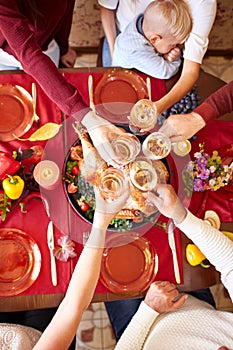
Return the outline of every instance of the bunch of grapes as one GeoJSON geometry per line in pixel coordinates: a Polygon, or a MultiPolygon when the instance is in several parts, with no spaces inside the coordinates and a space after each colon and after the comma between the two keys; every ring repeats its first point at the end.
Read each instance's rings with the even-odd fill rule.
{"type": "Polygon", "coordinates": [[[189,113],[194,109],[200,104],[200,97],[198,94],[197,89],[197,85],[194,85],[194,86],[191,91],[186,94],[181,100],[176,103],[170,108],[165,111],[160,115],[159,114],[158,123],[160,127],[164,122],[170,115],[179,114],[185,114],[189,113]]]}

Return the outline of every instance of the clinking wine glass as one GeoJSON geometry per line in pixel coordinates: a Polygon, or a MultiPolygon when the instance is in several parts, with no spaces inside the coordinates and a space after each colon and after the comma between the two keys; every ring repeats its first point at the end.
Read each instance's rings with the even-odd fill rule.
{"type": "Polygon", "coordinates": [[[171,149],[171,142],[169,138],[164,134],[159,132],[154,132],[147,136],[142,145],[142,151],[147,158],[154,160],[158,160],[164,158],[170,153],[171,149]]]}
{"type": "Polygon", "coordinates": [[[133,106],[130,112],[129,121],[129,127],[132,133],[137,134],[142,134],[143,131],[148,131],[152,129],[153,129],[157,122],[158,118],[158,113],[155,105],[152,101],[145,99],[141,99],[133,106]]]}
{"type": "Polygon", "coordinates": [[[124,165],[129,163],[135,159],[140,152],[141,150],[141,144],[137,137],[135,135],[128,133],[124,133],[112,140],[112,146],[115,153],[117,157],[116,161],[120,164],[124,165]]]}
{"type": "Polygon", "coordinates": [[[144,157],[137,157],[130,165],[130,179],[133,185],[142,191],[151,191],[156,188],[157,182],[157,174],[150,160],[144,157]]]}
{"type": "Polygon", "coordinates": [[[125,173],[120,169],[112,167],[110,167],[105,170],[102,173],[99,178],[98,185],[99,190],[100,194],[104,199],[108,201],[112,201],[118,199],[124,192],[126,188],[128,181],[126,178],[125,173]]]}

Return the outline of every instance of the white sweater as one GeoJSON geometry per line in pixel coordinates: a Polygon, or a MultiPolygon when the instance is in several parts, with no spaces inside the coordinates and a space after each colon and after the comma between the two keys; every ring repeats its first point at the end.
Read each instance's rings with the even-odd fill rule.
{"type": "MultiPolygon", "coordinates": [[[[169,313],[159,314],[143,302],[115,347],[115,350],[137,350],[141,349],[146,350],[177,350],[216,350],[223,345],[233,350],[233,314],[228,312],[218,311],[208,304],[193,297],[190,295],[184,305],[179,309],[174,312],[169,313]]],[[[202,251],[208,258],[211,263],[220,271],[222,281],[228,290],[233,301],[233,242],[231,241],[220,232],[188,212],[186,219],[178,226],[202,251]]]]}

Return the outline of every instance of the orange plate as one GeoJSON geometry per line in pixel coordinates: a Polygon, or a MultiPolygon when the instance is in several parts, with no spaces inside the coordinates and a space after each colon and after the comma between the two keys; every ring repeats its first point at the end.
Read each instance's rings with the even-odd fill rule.
{"type": "Polygon", "coordinates": [[[30,128],[33,122],[33,115],[32,98],[30,94],[23,88],[21,86],[8,84],[0,84],[0,141],[10,141],[15,139],[14,134],[19,137],[26,133],[30,128]]]}
{"type": "Polygon", "coordinates": [[[34,240],[26,233],[18,229],[12,228],[4,228],[0,230],[0,255],[1,259],[0,268],[0,296],[11,296],[16,295],[26,290],[32,285],[39,275],[41,264],[41,254],[39,248],[34,240]]]}
{"type": "Polygon", "coordinates": [[[119,123],[125,121],[126,121],[126,116],[128,116],[133,105],[139,100],[144,98],[148,98],[147,88],[144,80],[137,74],[132,71],[125,70],[117,71],[113,71],[108,73],[104,73],[102,77],[98,83],[94,91],[94,103],[95,103],[97,112],[104,117],[110,118],[113,123],[115,121],[119,123]]]}
{"type": "Polygon", "coordinates": [[[129,236],[123,235],[111,239],[108,243],[108,246],[113,246],[104,250],[100,276],[101,283],[110,291],[116,293],[130,291],[142,291],[148,288],[151,283],[154,279],[158,270],[158,257],[156,252],[150,241],[143,237],[140,237],[129,243],[129,236]]]}

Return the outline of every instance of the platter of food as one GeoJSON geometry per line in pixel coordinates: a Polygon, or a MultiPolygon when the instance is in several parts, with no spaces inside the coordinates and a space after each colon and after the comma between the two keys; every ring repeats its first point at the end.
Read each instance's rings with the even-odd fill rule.
{"type": "MultiPolygon", "coordinates": [[[[79,133],[79,137],[75,143],[70,148],[65,159],[63,171],[63,184],[65,194],[74,212],[87,222],[92,223],[95,209],[95,198],[93,186],[95,183],[95,179],[99,172],[100,172],[108,166],[100,156],[92,144],[88,134],[81,128],[79,133]],[[85,157],[83,150],[85,150],[88,149],[88,153],[85,157]],[[91,168],[88,168],[87,164],[91,164],[91,168]]],[[[155,223],[159,215],[157,208],[148,206],[147,200],[142,195],[141,191],[139,190],[131,184],[131,198],[130,205],[120,211],[109,226],[109,230],[122,231],[128,231],[149,223],[155,223]]],[[[158,177],[159,181],[163,183],[169,183],[170,175],[170,169],[167,159],[163,159],[163,161],[154,161],[153,165],[158,177]]]]}
{"type": "Polygon", "coordinates": [[[0,279],[0,296],[11,296],[19,294],[29,288],[35,281],[40,273],[41,263],[41,254],[38,246],[32,237],[27,233],[21,230],[14,228],[2,228],[0,231],[0,254],[1,258],[0,279]]]}
{"type": "Polygon", "coordinates": [[[33,113],[32,98],[30,94],[22,87],[18,85],[6,84],[0,84],[0,141],[5,141],[3,142],[14,140],[15,136],[19,137],[26,133],[30,128],[33,122],[33,113]]]}

